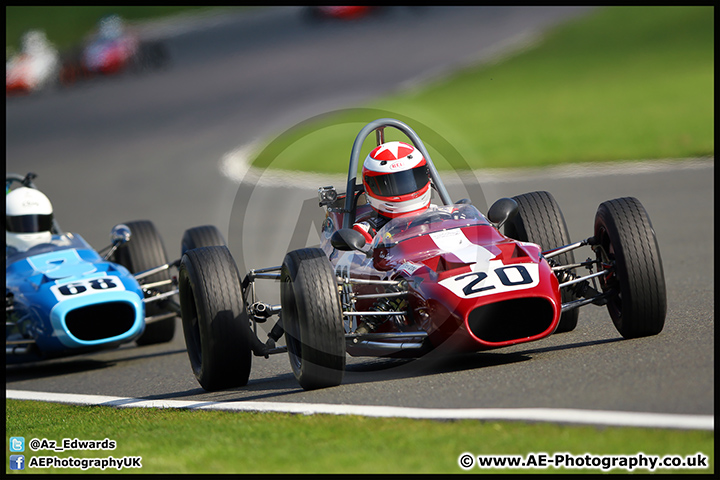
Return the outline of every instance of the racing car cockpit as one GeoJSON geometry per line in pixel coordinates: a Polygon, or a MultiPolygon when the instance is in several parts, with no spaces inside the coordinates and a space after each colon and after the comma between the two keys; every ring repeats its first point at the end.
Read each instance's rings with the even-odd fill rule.
{"type": "Polygon", "coordinates": [[[457,204],[446,206],[432,206],[427,212],[411,216],[397,217],[389,222],[379,230],[370,247],[374,249],[379,246],[390,247],[403,241],[437,231],[443,231],[475,225],[490,225],[489,221],[471,204],[457,204]]]}
{"type": "Polygon", "coordinates": [[[65,233],[58,235],[53,235],[50,241],[36,245],[24,251],[20,251],[11,246],[6,246],[6,264],[10,264],[28,257],[52,251],[67,249],[88,250],[92,250],[92,248],[81,236],[71,233],[65,233]]]}

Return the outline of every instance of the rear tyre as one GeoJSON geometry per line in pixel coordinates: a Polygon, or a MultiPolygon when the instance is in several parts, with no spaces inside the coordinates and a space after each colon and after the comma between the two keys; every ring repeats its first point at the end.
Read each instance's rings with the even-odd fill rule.
{"type": "Polygon", "coordinates": [[[63,87],[68,87],[76,83],[82,75],[82,52],[76,49],[66,54],[61,58],[59,71],[58,74],[58,84],[63,87]]]}
{"type": "Polygon", "coordinates": [[[158,69],[167,65],[169,60],[169,56],[165,45],[160,42],[149,42],[141,45],[138,53],[141,69],[158,69]]]}
{"type": "MultiPolygon", "coordinates": [[[[547,250],[566,245],[570,243],[570,237],[564,217],[555,199],[548,191],[537,191],[512,197],[518,204],[518,214],[510,221],[505,224],[505,235],[514,239],[539,244],[543,250],[547,250]]],[[[556,333],[571,331],[576,328],[579,315],[579,309],[574,309],[561,314],[556,333]]],[[[574,264],[574,255],[571,251],[554,257],[559,264],[574,264]]],[[[565,289],[561,293],[561,300],[564,304],[577,298],[575,295],[565,289]]]]}
{"type": "Polygon", "coordinates": [[[317,248],[306,248],[289,252],[283,262],[281,272],[281,295],[282,317],[290,363],[294,374],[303,389],[308,390],[329,387],[339,385],[343,379],[346,359],[343,321],[337,283],[333,269],[328,259],[322,250],[317,248]]]}
{"type": "Polygon", "coordinates": [[[657,240],[646,210],[636,198],[626,197],[607,201],[600,204],[595,217],[594,235],[598,245],[594,248],[601,263],[607,265],[614,265],[614,271],[606,277],[601,277],[600,285],[605,292],[613,290],[618,293],[608,299],[608,310],[618,332],[625,338],[634,338],[655,335],[663,330],[667,307],[664,273],[657,240]]]}
{"type": "MultiPolygon", "coordinates": [[[[129,241],[118,248],[113,256],[113,261],[124,266],[132,273],[138,273],[168,263],[166,252],[163,242],[157,230],[151,221],[139,220],[124,223],[131,229],[131,237],[129,241]]],[[[173,338],[176,326],[176,316],[172,317],[146,325],[145,332],[135,341],[139,345],[147,345],[170,342],[173,338]]],[[[169,312],[152,302],[145,305],[145,318],[169,312]]],[[[170,272],[166,270],[143,279],[147,283],[170,280],[170,272]]],[[[169,284],[154,288],[160,292],[166,292],[172,289],[172,285],[169,284]]]]}
{"type": "Polygon", "coordinates": [[[210,246],[190,250],[183,256],[179,271],[179,290],[183,330],[189,358],[194,375],[204,390],[210,391],[247,385],[251,368],[252,356],[250,339],[252,334],[242,296],[240,278],[234,261],[226,246],[210,246]]]}
{"type": "Polygon", "coordinates": [[[209,225],[191,228],[185,231],[181,241],[181,255],[183,255],[189,250],[202,247],[211,246],[225,246],[226,242],[223,236],[217,227],[209,225]]]}

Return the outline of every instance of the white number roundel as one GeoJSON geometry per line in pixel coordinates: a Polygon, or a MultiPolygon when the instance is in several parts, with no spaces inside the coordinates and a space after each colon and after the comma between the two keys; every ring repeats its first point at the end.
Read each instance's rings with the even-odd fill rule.
{"type": "Polygon", "coordinates": [[[54,294],[58,301],[62,301],[74,297],[105,292],[111,290],[126,290],[121,280],[115,276],[105,276],[95,278],[83,279],[50,287],[50,291],[54,294]]]}
{"type": "Polygon", "coordinates": [[[448,289],[457,296],[463,298],[471,298],[531,288],[537,286],[539,282],[539,273],[538,264],[533,263],[504,265],[501,261],[490,261],[487,268],[480,271],[475,271],[444,279],[438,283],[448,289]]]}

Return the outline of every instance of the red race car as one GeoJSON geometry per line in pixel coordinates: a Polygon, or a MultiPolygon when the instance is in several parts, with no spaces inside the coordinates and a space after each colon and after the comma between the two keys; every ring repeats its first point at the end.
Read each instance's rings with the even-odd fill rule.
{"type": "Polygon", "coordinates": [[[81,79],[86,79],[98,76],[111,75],[126,71],[138,72],[147,69],[164,67],[168,60],[167,51],[162,43],[156,41],[150,42],[142,41],[132,29],[127,27],[122,19],[116,15],[111,15],[100,19],[97,29],[82,46],[64,55],[64,59],[59,74],[59,79],[62,85],[69,85],[81,79]]]}
{"type": "Polygon", "coordinates": [[[341,384],[347,355],[419,357],[435,348],[450,352],[480,351],[540,340],[554,333],[576,328],[579,307],[590,304],[606,306],[619,333],[626,338],[656,335],[664,328],[666,297],[663,269],[655,234],[646,211],[638,200],[629,196],[600,203],[592,237],[571,244],[563,216],[551,193],[540,191],[497,200],[484,215],[467,200],[452,202],[422,141],[410,127],[394,119],[380,119],[366,125],[357,136],[352,151],[345,194],[330,187],[319,188],[319,204],[326,209],[320,248],[305,248],[288,252],[281,266],[251,270],[242,279],[227,246],[185,250],[179,270],[179,288],[183,327],[189,356],[195,376],[206,391],[241,386],[248,382],[252,357],[287,351],[294,376],[304,389],[314,389],[341,384]],[[262,279],[280,280],[280,305],[270,305],[255,299],[255,281],[262,279]],[[362,143],[374,131],[379,143],[364,162],[362,185],[355,185],[362,143]],[[255,335],[257,324],[279,316],[265,343],[255,335]],[[412,143],[382,141],[387,126],[400,130],[412,143]],[[587,261],[575,262],[572,251],[587,246],[595,253],[587,261]],[[429,205],[430,189],[434,189],[444,205],[429,205]],[[275,345],[284,333],[286,346],[275,345]]]}
{"type": "Polygon", "coordinates": [[[314,6],[306,7],[305,11],[307,16],[312,19],[327,19],[354,20],[364,17],[381,9],[379,6],[324,6],[314,6]]]}
{"type": "Polygon", "coordinates": [[[6,95],[23,94],[28,94],[53,85],[56,79],[60,64],[57,50],[47,39],[43,31],[34,30],[24,33],[22,40],[22,49],[20,53],[11,57],[6,63],[6,95]]]}

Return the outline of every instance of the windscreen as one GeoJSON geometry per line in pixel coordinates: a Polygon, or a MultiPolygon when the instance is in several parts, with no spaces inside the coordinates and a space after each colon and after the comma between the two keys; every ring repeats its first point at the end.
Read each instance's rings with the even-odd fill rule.
{"type": "Polygon", "coordinates": [[[406,215],[395,218],[382,227],[375,236],[372,246],[373,249],[380,245],[391,246],[408,239],[433,232],[476,225],[489,225],[488,221],[474,206],[466,204],[458,204],[446,206],[439,206],[431,205],[429,209],[423,213],[406,215]]]}
{"type": "Polygon", "coordinates": [[[53,235],[50,243],[43,243],[33,247],[28,250],[19,252],[12,247],[6,246],[6,264],[16,262],[30,256],[37,255],[53,251],[68,249],[89,250],[94,250],[80,235],[70,233],[66,233],[61,235],[53,235]]]}

